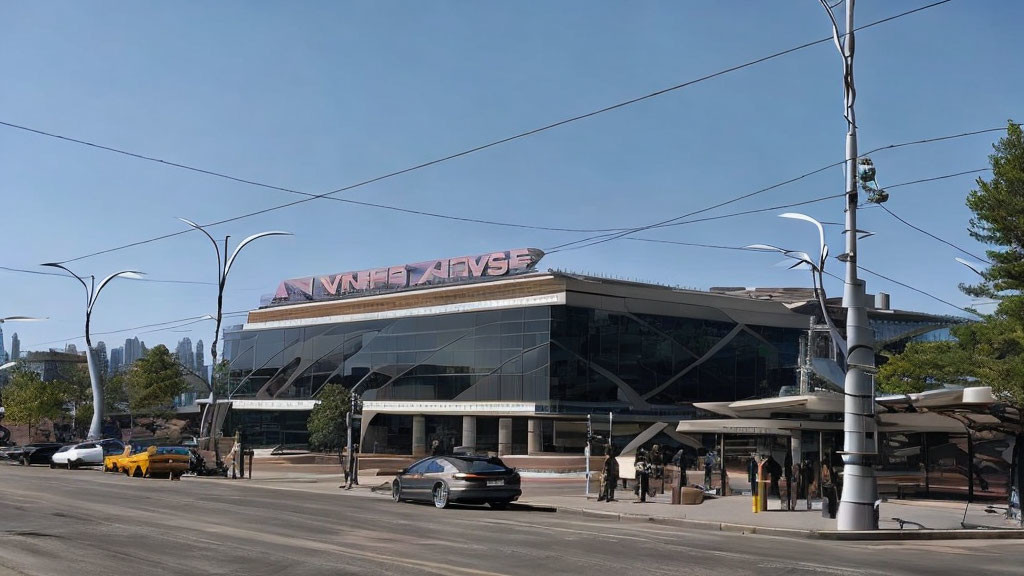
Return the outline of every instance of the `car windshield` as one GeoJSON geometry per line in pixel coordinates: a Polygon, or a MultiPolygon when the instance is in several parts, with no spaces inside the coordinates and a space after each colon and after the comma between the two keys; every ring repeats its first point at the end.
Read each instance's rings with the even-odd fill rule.
{"type": "Polygon", "coordinates": [[[502,461],[496,458],[491,458],[486,460],[480,459],[458,459],[463,462],[467,472],[502,472],[507,471],[507,468],[502,461]]]}
{"type": "Polygon", "coordinates": [[[63,446],[56,452],[65,452],[71,449],[73,447],[71,446],[63,446]]]}
{"type": "Polygon", "coordinates": [[[156,451],[157,454],[168,454],[189,455],[189,451],[188,448],[180,447],[159,447],[156,451]]]}

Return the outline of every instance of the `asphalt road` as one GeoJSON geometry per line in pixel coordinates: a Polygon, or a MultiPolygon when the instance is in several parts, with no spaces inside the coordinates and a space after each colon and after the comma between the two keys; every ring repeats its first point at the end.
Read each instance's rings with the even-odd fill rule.
{"type": "Polygon", "coordinates": [[[864,575],[937,574],[1020,574],[1024,561],[1024,545],[1019,541],[980,541],[893,543],[841,543],[688,530],[647,524],[593,519],[560,513],[468,507],[440,510],[424,505],[392,503],[388,497],[367,494],[256,487],[239,482],[187,479],[179,482],[130,478],[88,470],[72,471],[0,465],[0,575],[225,574],[265,575],[348,574],[436,574],[475,575],[620,574],[632,576],[691,574],[739,575],[814,574],[864,575]]]}

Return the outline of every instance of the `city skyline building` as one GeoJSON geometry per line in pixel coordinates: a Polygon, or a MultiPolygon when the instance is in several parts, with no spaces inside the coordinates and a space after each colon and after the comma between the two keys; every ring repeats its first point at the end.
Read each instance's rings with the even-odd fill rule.
{"type": "Polygon", "coordinates": [[[11,360],[16,361],[20,359],[20,340],[16,332],[12,334],[11,353],[11,360]]]}
{"type": "Polygon", "coordinates": [[[195,348],[195,371],[202,379],[207,380],[204,351],[203,347],[204,347],[203,341],[201,339],[197,341],[195,348]]]}
{"type": "Polygon", "coordinates": [[[77,346],[72,343],[70,343],[65,346],[64,352],[68,354],[78,354],[77,346]]]}
{"type": "Polygon", "coordinates": [[[93,351],[95,360],[99,369],[101,377],[105,379],[109,371],[108,360],[108,351],[105,342],[99,341],[94,347],[93,351]]]}
{"type": "Polygon", "coordinates": [[[195,359],[191,339],[187,336],[179,340],[176,349],[176,353],[179,363],[191,371],[195,371],[195,359]]]}
{"type": "Polygon", "coordinates": [[[139,340],[137,336],[130,339],[126,339],[124,346],[123,366],[127,367],[130,366],[144,355],[147,350],[144,342],[139,340]]]}
{"type": "Polygon", "coordinates": [[[0,362],[7,362],[7,355],[4,345],[4,341],[2,327],[0,327],[0,362]]]}
{"type": "Polygon", "coordinates": [[[110,350],[109,355],[109,374],[115,374],[119,372],[123,366],[124,362],[124,347],[115,347],[110,350]]]}

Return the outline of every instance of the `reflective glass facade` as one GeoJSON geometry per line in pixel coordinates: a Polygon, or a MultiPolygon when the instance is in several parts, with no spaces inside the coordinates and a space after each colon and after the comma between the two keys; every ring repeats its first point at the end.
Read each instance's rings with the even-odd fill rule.
{"type": "Polygon", "coordinates": [[[336,382],[350,388],[361,381],[365,400],[428,400],[537,402],[538,410],[552,413],[608,410],[657,413],[687,412],[691,402],[736,400],[776,395],[781,386],[794,384],[800,330],[738,324],[722,313],[718,319],[697,319],[645,314],[633,314],[569,306],[539,306],[292,328],[226,332],[225,343],[234,398],[277,399],[314,398],[325,383],[336,382]]]}

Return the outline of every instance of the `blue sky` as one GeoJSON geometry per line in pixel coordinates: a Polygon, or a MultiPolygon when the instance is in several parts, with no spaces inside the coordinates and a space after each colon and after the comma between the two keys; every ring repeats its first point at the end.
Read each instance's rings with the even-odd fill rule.
{"type": "MultiPolygon", "coordinates": [[[[0,120],[294,189],[318,194],[621,101],[828,35],[830,23],[817,1],[782,2],[438,2],[4,3],[0,10],[0,120]]],[[[831,44],[823,44],[628,107],[349,192],[344,197],[463,216],[547,226],[598,228],[642,225],[702,208],[843,159],[844,151],[840,58],[831,44]]],[[[0,266],[28,268],[180,230],[177,216],[208,222],[297,199],[286,193],[225,181],[0,126],[0,266]]],[[[1015,50],[1024,3],[955,1],[859,33],[855,68],[861,149],[1005,125],[1007,118],[1019,120],[1024,81],[1015,50]]],[[[216,227],[214,235],[238,239],[269,228],[292,231],[295,237],[260,240],[242,254],[229,281],[225,311],[252,309],[281,279],[522,247],[550,248],[583,235],[463,224],[323,200],[216,227]]],[[[807,285],[807,274],[787,271],[770,255],[619,240],[546,257],[543,266],[693,287],[807,285]]],[[[956,288],[972,274],[952,260],[960,254],[873,209],[862,211],[860,226],[877,234],[862,244],[862,265],[962,306],[972,302],[956,288]]],[[[1,315],[46,315],[47,323],[4,325],[6,344],[16,330],[25,349],[82,345],[83,301],[80,287],[70,280],[0,271],[1,315]]],[[[214,286],[120,281],[106,288],[94,312],[93,334],[215,312],[214,286]]],[[[100,276],[126,267],[144,270],[150,278],[214,282],[213,251],[204,237],[188,234],[73,263],[74,271],[100,276]]],[[[970,213],[963,204],[972,176],[894,189],[887,207],[905,219],[974,252],[984,250],[966,234],[970,213]]],[[[636,234],[648,238],[736,246],[767,243],[814,251],[814,228],[768,212],[636,234]]],[[[996,133],[874,154],[882,186],[985,167],[996,133]]],[[[806,200],[843,192],[843,169],[835,169],[712,212],[720,214],[806,200]]],[[[93,338],[115,346],[136,333],[149,344],[212,338],[213,324],[208,322],[149,334],[142,329],[93,338]]],[[[868,275],[868,291],[890,291],[895,308],[958,314],[957,309],[868,275]]],[[[860,0],[856,20],[861,25],[928,2],[860,0]]],[[[801,211],[824,220],[841,220],[843,200],[801,206],[801,211]]],[[[842,234],[832,226],[828,241],[840,253],[842,234]]]]}

